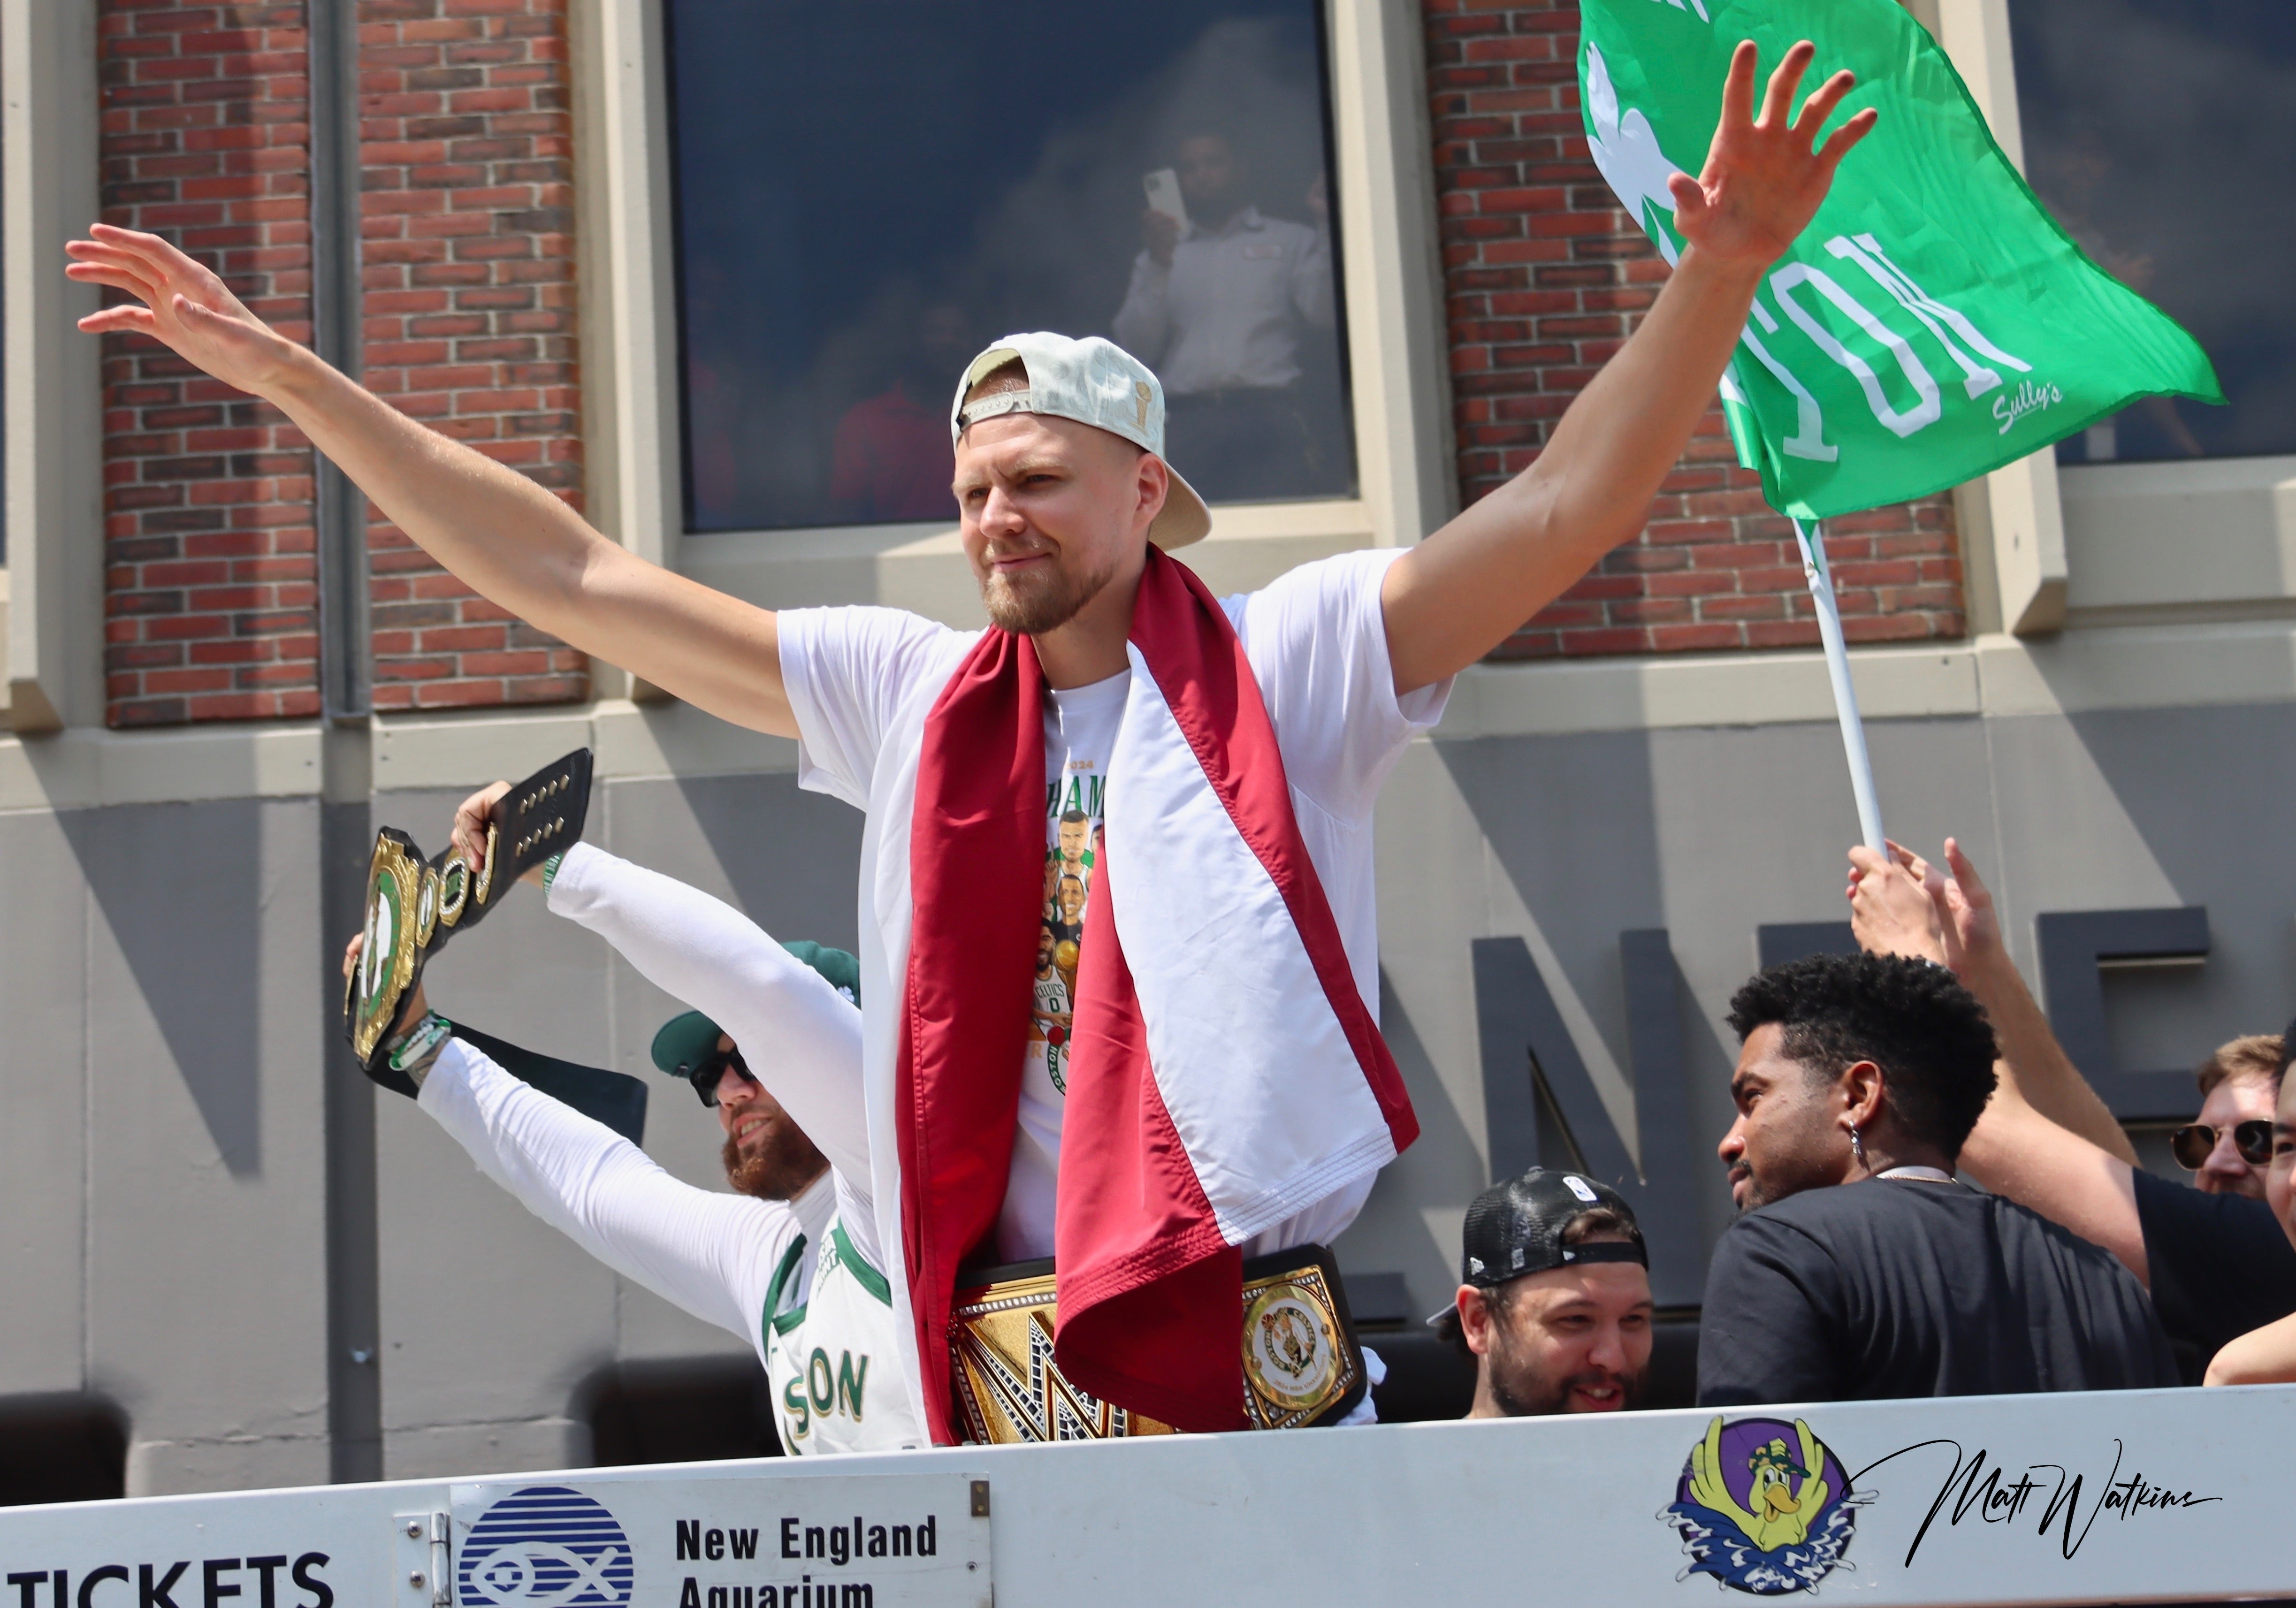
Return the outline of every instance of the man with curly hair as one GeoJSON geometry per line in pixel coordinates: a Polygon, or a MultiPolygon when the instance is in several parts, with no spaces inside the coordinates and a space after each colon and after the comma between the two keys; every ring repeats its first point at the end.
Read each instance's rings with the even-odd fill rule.
{"type": "Polygon", "coordinates": [[[1743,1044],[1731,1087],[1738,1117],[1718,1147],[1741,1216],[1721,1239],[1710,1265],[1702,1317],[1699,1373],[1702,1406],[2172,1386],[2179,1382],[2174,1356],[2142,1288],[2112,1255],[2018,1204],[1962,1185],[1953,1174],[1961,1149],[1996,1087],[1994,1034],[1981,1006],[1943,967],[1902,956],[1816,956],[1766,970],[1737,991],[1729,1020],[1743,1044]]]}

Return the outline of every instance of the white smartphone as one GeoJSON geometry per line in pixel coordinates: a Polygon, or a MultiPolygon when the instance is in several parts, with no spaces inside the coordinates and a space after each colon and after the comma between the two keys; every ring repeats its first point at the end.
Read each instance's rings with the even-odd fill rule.
{"type": "Polygon", "coordinates": [[[1149,209],[1171,217],[1184,231],[1187,228],[1188,221],[1177,173],[1174,168],[1165,168],[1143,175],[1143,182],[1149,209]]]}

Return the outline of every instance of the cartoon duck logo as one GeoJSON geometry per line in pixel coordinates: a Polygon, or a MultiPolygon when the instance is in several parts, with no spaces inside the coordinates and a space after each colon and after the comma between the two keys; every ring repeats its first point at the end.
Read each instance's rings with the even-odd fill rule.
{"type": "Polygon", "coordinates": [[[1801,1420],[1745,1419],[1727,1423],[1718,1415],[1692,1451],[1677,1484],[1675,1502],[1657,1516],[1679,1530],[1691,1562],[1677,1578],[1709,1573],[1721,1586],[1761,1596],[1811,1591],[1836,1568],[1855,1568],[1844,1557],[1854,1529],[1856,1509],[1872,1501],[1874,1492],[1852,1492],[1842,1463],[1801,1420]]]}

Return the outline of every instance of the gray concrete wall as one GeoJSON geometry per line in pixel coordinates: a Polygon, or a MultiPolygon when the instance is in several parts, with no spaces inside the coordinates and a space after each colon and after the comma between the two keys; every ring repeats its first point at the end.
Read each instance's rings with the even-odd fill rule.
{"type": "Polygon", "coordinates": [[[131,1423],[128,1481],[142,1492],[307,1482],[327,1475],[324,1222],[316,900],[316,803],[232,802],[0,815],[0,1181],[1,1393],[87,1391],[114,1401],[131,1423]]]}
{"type": "MultiPolygon", "coordinates": [[[[0,1398],[88,1391],[115,1401],[130,1422],[130,1489],[153,1491],[311,1481],[364,1469],[398,1477],[578,1464],[590,1449],[574,1403],[580,1382],[613,1362],[739,1354],[745,1347],[596,1267],[502,1194],[409,1103],[366,1095],[332,1036],[339,932],[322,929],[319,801],[295,798],[0,811],[0,1398]],[[326,1079],[335,1078],[338,1144],[371,1099],[373,1195],[329,1251],[326,1079]],[[330,1288],[365,1277],[377,1315],[373,1362],[349,1365],[328,1326],[330,1288]],[[377,1455],[365,1465],[328,1442],[332,1407],[339,1440],[366,1414],[377,1455]],[[342,1247],[373,1243],[371,1272],[342,1247]]],[[[1384,1019],[1424,1128],[1338,1249],[1350,1273],[1400,1273],[1421,1311],[1446,1298],[1464,1204],[1489,1176],[1470,943],[1480,936],[1523,938],[1620,1131],[1635,1133],[1621,931],[1667,928],[1683,975],[1684,1092],[1698,1147],[1700,1236],[1719,1233],[1728,1208],[1707,1149],[1728,1122],[1726,997],[1753,968],[1759,924],[1841,918],[1844,848],[1856,829],[1834,726],[1814,723],[1433,740],[1413,747],[1387,786],[1379,825],[1384,1019]]],[[[1875,721],[1872,741],[1892,833],[1927,849],[1955,832],[1991,874],[2013,941],[2030,967],[2037,912],[2203,903],[2215,944],[2206,965],[2112,976],[2105,995],[2117,1065],[2187,1065],[2234,1032],[2276,1028],[2291,1006],[2296,865],[2276,830],[2296,748],[2296,704],[1875,721]]],[[[734,901],[778,934],[852,943],[859,816],[772,770],[735,775],[605,777],[593,803],[592,840],[734,901]]],[[[430,969],[437,1003],[488,1031],[656,1079],[647,1148],[679,1177],[716,1185],[716,1126],[683,1089],[647,1070],[646,1043],[676,1004],[524,893],[430,969]]],[[[439,845],[460,786],[381,793],[373,816],[439,845]]]]}
{"type": "MultiPolygon", "coordinates": [[[[1384,1026],[1410,1082],[1425,1135],[1389,1172],[1339,1251],[1347,1269],[1402,1271],[1420,1308],[1431,1311],[1448,1294],[1463,1207],[1487,1178],[1484,1100],[1468,946],[1473,937],[1525,937],[1621,1134],[1634,1133],[1630,1034],[1618,939],[1629,928],[1665,927],[1687,984],[1688,1095],[1702,1169],[1732,1117],[1726,1085],[1736,1046],[1723,1021],[1731,992],[1754,971],[1759,925],[1845,920],[1846,849],[1857,832],[1837,728],[1829,723],[1432,742],[1413,749],[1382,795],[1380,834],[1384,1026]]],[[[2296,1007],[2296,863],[2280,825],[2296,766],[2296,707],[2269,704],[2050,716],[1874,721],[1868,731],[1890,835],[1933,856],[1953,833],[1988,875],[2019,964],[2038,980],[2033,918],[2041,912],[2205,905],[2213,947],[2205,964],[2108,973],[2104,993],[2114,1067],[2130,1071],[2191,1067],[2234,1034],[2278,1030],[2296,1007]]],[[[1710,1245],[1730,1212],[1718,1162],[1701,1183],[1702,1227],[1710,1245]]]]}

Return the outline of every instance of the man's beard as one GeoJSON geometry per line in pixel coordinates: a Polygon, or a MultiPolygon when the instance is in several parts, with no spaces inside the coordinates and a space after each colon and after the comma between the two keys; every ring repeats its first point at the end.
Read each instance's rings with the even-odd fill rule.
{"type": "Polygon", "coordinates": [[[1726,1180],[1733,1188],[1734,1216],[1743,1216],[1770,1203],[1771,1198],[1750,1167],[1742,1170],[1747,1185],[1745,1195],[1742,1204],[1735,1201],[1736,1176],[1733,1176],[1726,1180]]]}
{"type": "Polygon", "coordinates": [[[1491,1400],[1509,1417],[1555,1415],[1564,1411],[1571,1391],[1579,1387],[1616,1383],[1621,1390],[1620,1409],[1631,1409],[1640,1404],[1645,1381],[1644,1375],[1625,1376],[1595,1368],[1551,1380],[1541,1378],[1535,1369],[1517,1364],[1499,1340],[1487,1360],[1491,1400]]]}
{"type": "Polygon", "coordinates": [[[720,1158],[730,1186],[739,1194],[767,1201],[789,1201],[803,1192],[828,1166],[825,1158],[801,1130],[790,1127],[755,1155],[744,1156],[734,1136],[726,1136],[720,1158]]]}
{"type": "Polygon", "coordinates": [[[983,605],[993,624],[1008,632],[1033,636],[1051,632],[1072,619],[1114,578],[1117,565],[1113,556],[1103,568],[1074,579],[1056,569],[1040,586],[1033,586],[1025,596],[1004,574],[993,569],[980,580],[983,605]]]}

